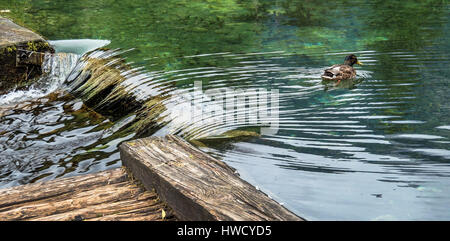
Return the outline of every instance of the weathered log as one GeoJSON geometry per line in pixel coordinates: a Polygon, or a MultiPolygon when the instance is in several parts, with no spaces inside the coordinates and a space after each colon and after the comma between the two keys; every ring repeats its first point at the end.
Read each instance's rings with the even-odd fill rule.
{"type": "Polygon", "coordinates": [[[162,220],[162,209],[164,209],[166,214],[166,219],[174,220],[171,210],[162,203],[154,192],[147,191],[138,183],[130,180],[123,168],[111,170],[97,173],[66,178],[62,178],[50,181],[24,185],[5,189],[0,189],[0,220],[62,220],[162,220]]]}
{"type": "Polygon", "coordinates": [[[178,137],[170,135],[164,138],[158,137],[145,138],[123,143],[119,147],[123,164],[130,169],[134,176],[142,182],[147,189],[155,189],[161,199],[170,206],[180,220],[287,220],[303,220],[239,177],[231,167],[220,161],[204,153],[178,137]]]}
{"type": "Polygon", "coordinates": [[[27,29],[16,24],[10,20],[2,17],[0,17],[0,94],[16,86],[24,85],[33,79],[41,75],[43,71],[41,67],[43,58],[43,53],[47,52],[54,53],[53,49],[43,37],[27,29]]]}
{"type": "Polygon", "coordinates": [[[44,38],[37,34],[32,31],[18,25],[6,18],[0,17],[0,48],[2,48],[28,42],[41,42],[45,41],[44,38]]]}

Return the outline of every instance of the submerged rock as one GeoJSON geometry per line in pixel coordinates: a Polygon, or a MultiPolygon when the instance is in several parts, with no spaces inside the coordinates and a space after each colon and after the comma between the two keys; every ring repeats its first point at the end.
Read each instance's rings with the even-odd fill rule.
{"type": "Polygon", "coordinates": [[[42,68],[41,66],[44,53],[54,53],[54,49],[49,44],[43,37],[27,29],[16,24],[10,20],[2,17],[0,17],[0,94],[4,93],[10,89],[15,87],[24,85],[42,74],[42,68]]]}

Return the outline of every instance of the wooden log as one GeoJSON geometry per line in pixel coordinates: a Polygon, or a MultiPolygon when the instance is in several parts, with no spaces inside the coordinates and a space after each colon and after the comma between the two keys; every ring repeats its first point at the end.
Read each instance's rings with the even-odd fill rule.
{"type": "Polygon", "coordinates": [[[130,180],[123,168],[120,168],[98,173],[58,179],[46,182],[42,182],[4,189],[0,189],[0,220],[49,220],[53,221],[84,220],[162,220],[162,209],[164,209],[167,216],[165,218],[170,220],[174,219],[172,212],[164,203],[159,200],[155,192],[146,191],[143,187],[130,180]]]}
{"type": "Polygon", "coordinates": [[[30,30],[20,26],[8,19],[0,16],[0,48],[31,42],[43,42],[45,41],[43,37],[37,34],[30,30]]]}
{"type": "Polygon", "coordinates": [[[155,188],[158,194],[172,209],[179,220],[198,220],[202,221],[215,220],[226,220],[230,221],[246,220],[250,221],[259,220],[303,220],[239,177],[231,167],[220,161],[204,153],[178,137],[171,135],[164,138],[160,137],[145,138],[123,143],[119,147],[123,164],[130,169],[134,176],[142,182],[147,189],[155,188]]]}
{"type": "Polygon", "coordinates": [[[54,50],[43,37],[30,30],[16,24],[10,20],[0,16],[0,94],[2,94],[14,87],[25,85],[42,74],[42,69],[43,53],[54,53],[54,50]]]}

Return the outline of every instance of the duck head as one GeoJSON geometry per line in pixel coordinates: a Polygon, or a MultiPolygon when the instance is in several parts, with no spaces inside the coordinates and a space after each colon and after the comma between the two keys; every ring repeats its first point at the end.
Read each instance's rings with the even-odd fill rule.
{"type": "Polygon", "coordinates": [[[345,58],[344,64],[346,65],[353,66],[355,64],[362,65],[362,63],[358,61],[356,56],[353,54],[349,55],[345,58]]]}

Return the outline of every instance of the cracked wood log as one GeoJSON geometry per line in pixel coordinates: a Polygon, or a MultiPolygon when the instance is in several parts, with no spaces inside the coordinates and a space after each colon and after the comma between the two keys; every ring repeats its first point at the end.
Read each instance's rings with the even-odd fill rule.
{"type": "Polygon", "coordinates": [[[123,164],[130,169],[134,176],[142,182],[148,190],[154,188],[162,200],[169,205],[180,220],[198,220],[202,221],[215,220],[230,220],[234,221],[243,220],[251,221],[256,220],[303,220],[239,177],[231,167],[220,161],[204,153],[178,137],[170,135],[164,138],[158,137],[145,138],[123,143],[119,147],[123,164]]]}
{"type": "Polygon", "coordinates": [[[27,29],[16,24],[10,20],[0,16],[0,94],[2,94],[14,87],[25,85],[42,74],[42,69],[43,53],[54,53],[53,49],[43,37],[27,29]]]}
{"type": "Polygon", "coordinates": [[[123,168],[111,170],[97,173],[65,178],[61,178],[46,182],[41,182],[3,189],[0,189],[0,221],[7,221],[12,220],[45,221],[92,220],[112,220],[153,221],[162,220],[162,209],[164,209],[166,214],[165,219],[174,220],[172,212],[164,203],[160,201],[155,192],[147,191],[138,183],[130,180],[123,168]]]}

